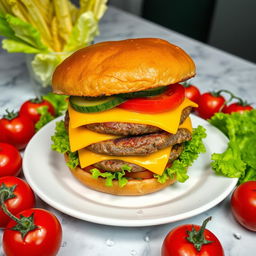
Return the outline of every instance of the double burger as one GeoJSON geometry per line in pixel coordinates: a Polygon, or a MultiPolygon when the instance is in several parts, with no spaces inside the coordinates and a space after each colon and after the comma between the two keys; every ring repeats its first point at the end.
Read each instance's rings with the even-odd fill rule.
{"type": "Polygon", "coordinates": [[[142,195],[155,192],[187,177],[186,171],[202,148],[200,143],[203,136],[199,137],[200,132],[195,133],[197,146],[193,146],[192,126],[189,114],[196,104],[185,97],[185,90],[179,82],[185,81],[195,75],[195,65],[191,58],[180,48],[164,40],[153,38],[141,38],[98,43],[79,50],[63,61],[56,69],[53,75],[52,85],[54,93],[59,94],[69,95],[69,104],[64,121],[60,122],[53,137],[53,149],[63,153],[70,170],[77,179],[89,188],[102,192],[117,195],[142,195]]]}

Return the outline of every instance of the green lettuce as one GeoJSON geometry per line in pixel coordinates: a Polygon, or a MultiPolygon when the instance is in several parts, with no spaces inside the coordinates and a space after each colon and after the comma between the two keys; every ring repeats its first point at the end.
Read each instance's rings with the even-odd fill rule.
{"type": "Polygon", "coordinates": [[[34,58],[31,63],[31,66],[37,80],[38,81],[45,87],[49,86],[51,84],[52,76],[53,73],[57,65],[60,63],[72,53],[66,52],[60,52],[58,53],[39,53],[34,56],[34,58]]]}
{"type": "Polygon", "coordinates": [[[48,107],[46,106],[42,106],[37,109],[37,111],[40,115],[40,119],[39,120],[35,125],[36,131],[40,130],[43,126],[49,122],[54,119],[54,115],[53,117],[48,111],[48,107]]]}
{"type": "Polygon", "coordinates": [[[80,15],[76,22],[75,26],[73,28],[66,45],[64,46],[64,50],[62,51],[67,51],[67,52],[76,50],[82,48],[86,46],[93,41],[95,36],[99,35],[98,23],[92,11],[87,11],[80,15]]]}
{"type": "Polygon", "coordinates": [[[40,115],[40,119],[39,120],[35,125],[36,131],[40,130],[42,127],[55,118],[64,114],[64,113],[67,109],[68,104],[67,97],[69,96],[63,95],[58,95],[53,93],[49,93],[45,95],[42,98],[48,101],[53,105],[55,113],[55,116],[52,116],[48,111],[48,109],[45,105],[37,109],[39,110],[37,110],[40,115]]]}
{"type": "Polygon", "coordinates": [[[93,168],[95,169],[90,170],[92,174],[92,177],[96,179],[99,177],[105,178],[105,185],[109,187],[113,186],[113,180],[117,180],[120,187],[123,187],[127,184],[128,180],[128,179],[124,177],[125,175],[125,171],[123,170],[116,172],[100,172],[97,168],[93,168]]]}
{"type": "MultiPolygon", "coordinates": [[[[185,142],[185,146],[183,151],[178,159],[174,161],[172,166],[166,169],[162,175],[153,175],[160,183],[164,183],[170,178],[176,177],[179,182],[184,182],[188,178],[187,171],[187,167],[191,166],[192,164],[197,158],[200,153],[205,152],[205,147],[202,141],[202,139],[206,137],[206,133],[204,128],[202,126],[198,126],[197,128],[193,130],[192,141],[185,142]]],[[[67,164],[70,168],[74,168],[79,165],[78,152],[70,152],[70,148],[68,134],[65,128],[64,121],[56,122],[55,133],[51,138],[52,142],[52,149],[62,154],[66,153],[69,157],[69,161],[67,164]]],[[[96,168],[90,170],[92,174],[92,177],[96,179],[100,177],[105,178],[105,182],[106,186],[113,186],[113,180],[117,180],[120,187],[127,185],[128,180],[125,176],[125,172],[131,172],[131,167],[127,165],[123,165],[120,171],[114,172],[102,172],[96,168]]]]}
{"type": "Polygon", "coordinates": [[[2,45],[3,49],[4,49],[9,52],[21,52],[30,54],[37,53],[41,50],[36,49],[33,47],[21,41],[14,40],[10,39],[3,39],[2,41],[2,45]]]}
{"type": "Polygon", "coordinates": [[[79,160],[77,151],[75,152],[71,152],[70,149],[69,139],[67,131],[66,132],[64,121],[58,121],[60,122],[56,122],[55,132],[54,134],[51,138],[52,142],[51,149],[52,147],[52,150],[56,151],[62,154],[66,154],[69,156],[69,160],[67,163],[67,164],[70,168],[74,168],[78,166],[79,164],[79,160]]]}
{"type": "Polygon", "coordinates": [[[234,177],[239,178],[239,184],[249,180],[256,180],[256,135],[256,110],[248,111],[241,114],[236,112],[231,114],[217,113],[208,121],[222,131],[229,139],[228,148],[222,153],[218,154],[216,153],[212,155],[212,160],[213,160],[211,164],[214,171],[219,174],[229,177],[234,177]]]}
{"type": "Polygon", "coordinates": [[[44,94],[43,99],[44,99],[48,101],[54,106],[55,114],[56,117],[63,115],[67,109],[68,105],[68,101],[67,100],[68,96],[64,95],[60,95],[52,93],[49,93],[45,95],[44,94]]]}
{"type": "Polygon", "coordinates": [[[3,40],[3,48],[10,52],[19,52],[32,53],[46,51],[49,49],[42,43],[40,33],[29,23],[25,22],[18,18],[9,14],[4,14],[6,15],[0,14],[0,35],[7,37],[7,39],[3,40]]]}
{"type": "Polygon", "coordinates": [[[202,153],[207,152],[203,143],[203,139],[206,137],[206,133],[205,129],[201,126],[197,126],[199,127],[193,129],[192,139],[191,140],[184,143],[184,149],[179,158],[174,161],[171,167],[167,168],[166,169],[162,175],[154,175],[155,179],[156,177],[159,183],[165,183],[170,177],[171,179],[176,176],[177,181],[181,182],[185,182],[188,179],[187,168],[192,165],[194,161],[198,158],[199,154],[202,153]]]}

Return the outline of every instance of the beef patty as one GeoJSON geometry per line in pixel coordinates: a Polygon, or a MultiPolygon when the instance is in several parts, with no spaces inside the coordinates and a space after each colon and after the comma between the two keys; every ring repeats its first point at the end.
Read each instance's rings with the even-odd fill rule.
{"type": "MultiPolygon", "coordinates": [[[[132,172],[139,172],[147,170],[143,167],[135,164],[123,161],[121,160],[113,159],[111,160],[104,160],[97,163],[93,165],[95,167],[99,169],[106,170],[104,171],[116,172],[121,170],[122,166],[126,165],[132,168],[131,171],[132,172]]],[[[183,144],[177,144],[173,146],[170,155],[169,160],[167,165],[171,164],[173,161],[177,159],[183,150],[183,144]]]]}
{"type": "Polygon", "coordinates": [[[191,132],[184,128],[179,128],[176,134],[172,134],[165,132],[161,132],[143,135],[137,136],[125,137],[109,140],[107,140],[92,144],[86,147],[90,151],[100,154],[104,154],[116,156],[122,156],[143,155],[147,155],[155,152],[161,149],[190,140],[191,140],[191,132]]]}
{"type": "MultiPolygon", "coordinates": [[[[110,134],[122,136],[136,135],[154,133],[162,131],[160,128],[151,125],[141,124],[130,123],[120,122],[106,122],[102,123],[94,123],[86,125],[86,128],[95,132],[106,134],[110,134]]],[[[186,107],[182,112],[180,122],[181,125],[189,115],[192,109],[192,107],[186,107]]]]}

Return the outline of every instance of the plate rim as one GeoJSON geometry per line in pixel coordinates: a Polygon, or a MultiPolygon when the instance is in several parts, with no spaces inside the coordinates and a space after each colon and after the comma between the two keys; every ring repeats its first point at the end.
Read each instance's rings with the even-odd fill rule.
{"type": "MultiPolygon", "coordinates": [[[[127,227],[138,227],[159,225],[174,222],[192,217],[204,212],[212,208],[218,204],[226,198],[231,192],[234,188],[237,183],[238,178],[230,178],[230,183],[228,187],[219,195],[215,199],[210,201],[210,202],[190,211],[170,216],[157,218],[153,219],[144,219],[138,216],[138,219],[117,219],[108,217],[96,216],[83,212],[75,210],[62,204],[59,202],[50,198],[43,192],[37,186],[34,182],[33,179],[29,173],[28,160],[28,154],[32,142],[29,142],[24,152],[22,167],[25,178],[35,193],[40,198],[49,205],[63,213],[81,220],[88,221],[94,223],[112,226],[127,227]]],[[[41,132],[49,126],[58,121],[63,120],[63,116],[60,116],[47,124],[40,130],[38,132],[35,136],[40,136],[41,132]]],[[[214,127],[219,133],[224,134],[215,127],[206,121],[195,115],[191,114],[192,118],[197,118],[206,123],[204,124],[214,127]]]]}

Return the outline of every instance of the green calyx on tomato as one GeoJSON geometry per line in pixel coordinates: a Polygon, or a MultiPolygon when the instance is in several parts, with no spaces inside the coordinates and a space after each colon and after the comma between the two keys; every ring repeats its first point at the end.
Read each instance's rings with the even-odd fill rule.
{"type": "Polygon", "coordinates": [[[16,185],[8,187],[4,184],[2,184],[0,188],[0,204],[2,209],[4,213],[16,222],[17,224],[16,226],[12,227],[12,230],[15,230],[21,233],[22,238],[24,238],[28,232],[33,230],[37,228],[37,227],[34,223],[34,218],[32,213],[31,216],[27,217],[25,217],[21,215],[20,218],[15,217],[7,208],[5,204],[5,201],[12,198],[16,197],[13,193],[16,187],[16,185]]]}
{"type": "Polygon", "coordinates": [[[197,251],[200,251],[203,245],[208,244],[214,242],[212,241],[206,240],[204,234],[205,229],[207,224],[211,219],[211,217],[208,217],[203,223],[199,230],[197,232],[194,227],[192,227],[192,231],[187,231],[188,237],[186,239],[193,244],[197,251]]]}
{"type": "Polygon", "coordinates": [[[4,117],[3,118],[8,120],[12,120],[17,117],[18,117],[18,112],[10,111],[8,109],[4,110],[6,111],[6,114],[2,116],[4,117]]]}
{"type": "Polygon", "coordinates": [[[43,98],[41,97],[38,97],[28,100],[32,103],[42,103],[43,102],[43,98]]]}

